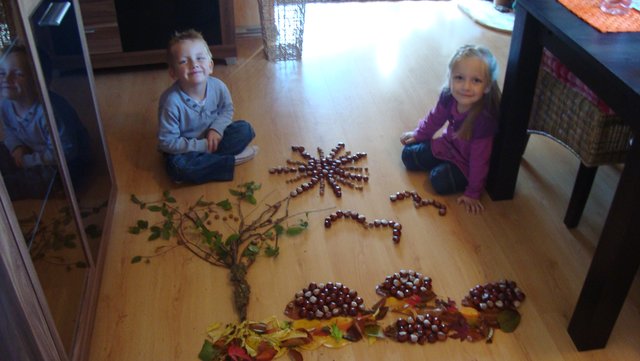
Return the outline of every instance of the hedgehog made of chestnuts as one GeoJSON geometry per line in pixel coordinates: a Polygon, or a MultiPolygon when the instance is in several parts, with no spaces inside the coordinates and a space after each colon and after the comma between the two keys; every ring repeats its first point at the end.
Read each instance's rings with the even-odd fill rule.
{"type": "Polygon", "coordinates": [[[296,292],[294,300],[288,303],[285,308],[284,313],[287,317],[296,320],[302,319],[313,320],[331,319],[333,317],[355,317],[363,314],[370,313],[365,307],[363,298],[358,295],[357,291],[346,286],[339,282],[335,282],[319,283],[311,282],[308,286],[296,292]]]}

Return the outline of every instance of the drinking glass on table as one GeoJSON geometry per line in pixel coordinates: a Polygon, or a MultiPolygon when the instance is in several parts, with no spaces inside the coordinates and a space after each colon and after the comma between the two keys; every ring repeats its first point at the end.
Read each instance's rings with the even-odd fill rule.
{"type": "Polygon", "coordinates": [[[608,14],[617,15],[622,15],[626,14],[630,11],[630,7],[632,0],[602,0],[600,4],[600,10],[608,14]]]}

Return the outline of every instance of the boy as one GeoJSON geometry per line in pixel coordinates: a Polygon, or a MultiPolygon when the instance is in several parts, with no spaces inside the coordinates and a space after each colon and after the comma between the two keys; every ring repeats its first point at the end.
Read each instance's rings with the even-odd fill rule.
{"type": "Polygon", "coordinates": [[[243,163],[253,158],[257,152],[257,146],[247,146],[255,136],[254,131],[249,123],[242,120],[232,121],[233,106],[229,90],[221,80],[210,76],[213,68],[213,61],[207,43],[199,32],[192,30],[174,34],[170,41],[167,51],[169,74],[176,82],[161,95],[159,103],[159,117],[158,147],[164,154],[167,173],[174,182],[179,183],[185,182],[199,184],[211,181],[227,181],[233,179],[235,165],[243,163]]]}

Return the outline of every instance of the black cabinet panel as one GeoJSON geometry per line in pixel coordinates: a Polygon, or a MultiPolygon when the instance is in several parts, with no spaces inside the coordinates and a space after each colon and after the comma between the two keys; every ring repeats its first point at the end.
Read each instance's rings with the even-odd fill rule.
{"type": "Polygon", "coordinates": [[[165,49],[169,39],[174,32],[190,29],[194,29],[201,32],[210,45],[218,45],[222,43],[221,22],[219,0],[191,0],[187,1],[171,0],[116,0],[115,2],[123,52],[165,49]]]}

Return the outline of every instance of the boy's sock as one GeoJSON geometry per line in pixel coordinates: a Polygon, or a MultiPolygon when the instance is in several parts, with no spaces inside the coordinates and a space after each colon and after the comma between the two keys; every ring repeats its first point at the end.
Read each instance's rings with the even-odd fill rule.
{"type": "Polygon", "coordinates": [[[255,145],[248,145],[243,151],[236,155],[235,156],[235,165],[238,165],[247,162],[255,157],[255,156],[258,152],[259,148],[255,145]]]}

